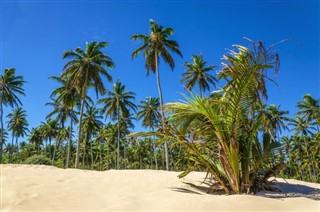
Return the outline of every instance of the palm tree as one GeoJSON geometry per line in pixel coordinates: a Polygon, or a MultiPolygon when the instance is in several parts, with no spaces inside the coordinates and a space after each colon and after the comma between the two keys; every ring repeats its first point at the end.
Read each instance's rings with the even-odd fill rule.
{"type": "Polygon", "coordinates": [[[312,134],[312,130],[315,130],[315,128],[309,125],[309,124],[306,119],[303,118],[299,116],[298,115],[295,119],[291,119],[291,122],[288,124],[294,127],[294,128],[291,130],[295,132],[295,136],[296,135],[302,134],[300,135],[305,136],[309,134],[312,134]]]}
{"type": "MultiPolygon", "coordinates": [[[[175,65],[174,61],[172,57],[169,52],[170,51],[177,54],[182,58],[182,53],[180,52],[178,43],[174,40],[170,40],[167,38],[175,32],[172,28],[164,28],[156,23],[152,18],[150,21],[150,35],[138,34],[134,34],[131,38],[131,40],[142,40],[144,44],[134,51],[132,55],[132,58],[136,57],[139,53],[143,51],[146,59],[145,65],[147,70],[147,75],[149,74],[149,70],[156,74],[157,84],[159,94],[162,123],[162,128],[165,129],[165,120],[163,106],[163,99],[161,85],[160,80],[159,65],[159,61],[160,57],[166,62],[173,71],[175,65]]],[[[166,170],[169,170],[169,158],[168,151],[167,142],[165,142],[166,162],[166,170]]]]}
{"type": "Polygon", "coordinates": [[[30,133],[29,138],[30,143],[34,144],[37,150],[37,153],[39,156],[40,152],[40,146],[42,145],[43,137],[41,131],[42,130],[38,127],[39,128],[32,128],[30,133]]]}
{"type": "Polygon", "coordinates": [[[280,138],[281,131],[284,130],[288,130],[288,128],[285,122],[291,120],[285,115],[289,115],[289,111],[286,111],[280,110],[280,104],[279,106],[262,104],[258,103],[256,108],[255,108],[257,112],[256,119],[260,119],[261,124],[264,132],[268,132],[274,139],[275,137],[280,138]]]}
{"type": "Polygon", "coordinates": [[[85,165],[85,161],[86,145],[88,141],[90,144],[91,164],[91,169],[93,169],[93,157],[92,146],[92,142],[91,140],[94,134],[96,134],[102,125],[102,122],[99,120],[103,118],[102,117],[100,114],[100,110],[95,107],[91,106],[90,108],[89,106],[84,114],[83,120],[83,124],[82,126],[86,136],[85,137],[84,147],[83,158],[83,169],[85,165]]]}
{"type": "Polygon", "coordinates": [[[85,51],[79,47],[74,50],[69,50],[64,52],[63,58],[71,59],[64,65],[64,72],[61,78],[66,79],[71,83],[71,85],[77,89],[77,93],[81,100],[80,114],[79,121],[77,149],[76,155],[75,166],[77,168],[79,163],[80,143],[81,139],[82,121],[83,112],[88,89],[91,87],[95,87],[96,95],[100,94],[104,94],[106,90],[101,76],[105,76],[110,83],[112,78],[104,67],[110,68],[114,68],[114,63],[111,58],[103,53],[100,49],[107,47],[108,44],[105,42],[93,42],[91,43],[86,43],[86,47],[85,51]]]}
{"type": "MultiPolygon", "coordinates": [[[[8,130],[10,130],[12,134],[12,146],[14,146],[14,138],[16,138],[16,146],[18,149],[18,139],[19,137],[23,137],[27,134],[28,130],[28,123],[26,117],[27,116],[26,111],[21,108],[22,107],[18,107],[11,113],[10,113],[6,116],[9,118],[8,125],[8,130]]],[[[10,162],[12,162],[12,158],[13,152],[11,152],[10,162]]]]}
{"type": "Polygon", "coordinates": [[[113,85],[113,91],[108,91],[107,94],[108,97],[98,100],[98,103],[102,103],[103,105],[101,112],[106,114],[106,118],[111,117],[112,119],[116,119],[118,122],[117,126],[118,128],[117,152],[117,169],[121,168],[120,167],[120,121],[121,117],[128,118],[130,115],[130,109],[131,109],[136,112],[136,105],[131,101],[135,99],[135,93],[130,91],[125,91],[125,85],[118,81],[113,85]]]}
{"type": "Polygon", "coordinates": [[[46,105],[49,105],[54,107],[53,111],[47,115],[47,119],[53,117],[51,116],[56,116],[54,120],[58,122],[59,123],[61,128],[64,129],[65,124],[68,118],[70,119],[70,126],[68,136],[69,134],[69,139],[67,145],[67,150],[66,163],[65,167],[68,168],[69,166],[70,148],[72,136],[73,123],[77,121],[76,113],[75,112],[73,107],[76,102],[72,101],[75,99],[75,94],[70,92],[73,90],[67,90],[67,86],[63,85],[63,86],[59,88],[66,88],[65,90],[61,90],[59,93],[56,88],[53,92],[51,96],[55,94],[59,96],[55,99],[51,97],[52,101],[53,102],[46,103],[46,105]]]}
{"type": "Polygon", "coordinates": [[[140,103],[142,104],[137,106],[141,109],[137,112],[137,117],[139,120],[142,119],[142,126],[147,128],[151,128],[152,130],[157,127],[159,127],[161,116],[159,112],[160,105],[159,100],[159,98],[151,97],[147,97],[146,100],[142,100],[140,103]]]}
{"type": "Polygon", "coordinates": [[[46,141],[45,154],[46,154],[47,145],[47,141],[49,141],[49,159],[52,160],[52,148],[51,143],[52,139],[55,139],[55,142],[54,149],[56,145],[56,137],[58,134],[59,126],[58,128],[58,123],[56,120],[48,119],[47,118],[46,122],[42,122],[40,126],[40,130],[43,137],[46,141]]]}
{"type": "MultiPolygon", "coordinates": [[[[20,95],[25,96],[23,86],[25,82],[23,76],[15,76],[16,70],[13,68],[10,69],[5,69],[3,75],[0,75],[0,118],[1,132],[5,131],[4,130],[3,123],[3,105],[7,106],[8,105],[12,107],[17,106],[22,104],[17,95],[20,95]]],[[[0,142],[0,164],[2,163],[3,141],[3,136],[1,133],[0,142]]]]}
{"type": "MultiPolygon", "coordinates": [[[[142,126],[150,129],[153,130],[158,127],[161,119],[161,116],[158,110],[159,110],[160,103],[159,102],[159,98],[150,97],[150,98],[147,97],[145,101],[140,101],[141,105],[138,106],[140,109],[137,114],[137,116],[139,120],[142,119],[142,126]]],[[[156,165],[156,169],[158,169],[155,144],[153,146],[154,152],[154,156],[156,165]]]]}
{"type": "Polygon", "coordinates": [[[317,128],[319,132],[320,118],[320,99],[315,99],[309,94],[307,94],[303,96],[303,101],[299,101],[297,105],[297,106],[299,110],[297,113],[297,115],[302,115],[302,118],[305,118],[307,123],[308,123],[312,120],[315,120],[315,124],[317,127],[317,128]]]}
{"type": "Polygon", "coordinates": [[[206,62],[203,59],[203,57],[201,53],[199,56],[195,55],[192,56],[193,63],[185,62],[184,64],[187,68],[186,72],[182,74],[183,79],[182,77],[181,83],[186,81],[186,83],[185,87],[190,91],[194,88],[195,84],[198,84],[200,95],[201,98],[202,96],[202,92],[205,92],[206,90],[210,91],[210,85],[211,83],[214,87],[217,81],[215,77],[209,74],[209,72],[213,70],[216,66],[206,66],[206,62]]]}

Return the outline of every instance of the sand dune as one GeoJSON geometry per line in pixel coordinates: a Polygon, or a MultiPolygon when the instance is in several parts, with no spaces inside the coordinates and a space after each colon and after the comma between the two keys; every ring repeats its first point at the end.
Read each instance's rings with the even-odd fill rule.
{"type": "Polygon", "coordinates": [[[282,193],[261,193],[255,196],[251,195],[234,195],[230,196],[209,194],[189,184],[194,184],[200,188],[204,186],[201,182],[205,176],[205,173],[195,172],[182,179],[177,178],[178,172],[172,172],[148,170],[112,170],[103,172],[78,170],[70,169],[66,170],[48,166],[28,165],[1,165],[1,206],[0,211],[229,211],[320,211],[320,200],[313,200],[319,197],[319,184],[309,183],[293,180],[288,180],[288,184],[278,178],[279,186],[288,192],[282,193]]]}

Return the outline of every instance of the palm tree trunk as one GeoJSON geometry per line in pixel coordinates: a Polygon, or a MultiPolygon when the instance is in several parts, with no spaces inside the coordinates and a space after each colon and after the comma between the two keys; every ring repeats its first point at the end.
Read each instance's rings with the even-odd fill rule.
{"type": "Polygon", "coordinates": [[[49,138],[49,159],[52,159],[51,148],[51,138],[49,138]]]}
{"type": "Polygon", "coordinates": [[[124,153],[123,152],[124,157],[123,159],[124,161],[124,169],[126,169],[126,154],[125,141],[124,142],[124,151],[123,149],[124,153]]]}
{"type": "Polygon", "coordinates": [[[14,148],[14,133],[12,133],[12,139],[10,152],[9,163],[12,163],[13,152],[14,148]]]}
{"type": "Polygon", "coordinates": [[[4,144],[3,137],[4,130],[3,123],[3,106],[2,101],[3,103],[3,92],[1,92],[0,101],[0,119],[1,127],[0,146],[0,164],[2,164],[3,150],[3,142],[4,144]]]}
{"type": "MultiPolygon", "coordinates": [[[[73,121],[71,117],[70,124],[69,139],[67,145],[67,150],[66,165],[66,169],[68,169],[69,165],[70,154],[70,150],[72,139],[72,135],[73,121]]],[[[73,109],[72,108],[71,114],[73,113],[73,109]]]]}
{"type": "Polygon", "coordinates": [[[55,139],[54,148],[52,159],[52,165],[54,165],[55,156],[57,147],[57,140],[59,139],[55,139]]]}
{"type": "MultiPolygon", "coordinates": [[[[155,51],[155,56],[156,70],[156,74],[157,84],[159,95],[161,111],[162,125],[163,130],[165,130],[165,125],[166,127],[165,121],[163,103],[162,91],[161,87],[160,76],[158,68],[158,53],[159,52],[155,51]]],[[[164,142],[165,156],[166,166],[166,170],[169,171],[169,159],[168,150],[167,141],[164,142]]]]}
{"type": "Polygon", "coordinates": [[[84,140],[84,148],[83,152],[82,165],[82,169],[85,169],[85,163],[86,149],[86,140],[84,140]]]}
{"type": "Polygon", "coordinates": [[[80,115],[79,120],[79,124],[78,137],[76,153],[75,166],[75,168],[78,168],[79,162],[80,147],[81,139],[82,123],[82,119],[84,107],[85,101],[85,97],[83,97],[81,101],[80,115]]]}
{"type": "MultiPolygon", "coordinates": [[[[90,143],[90,147],[91,161],[91,170],[93,170],[93,152],[92,145],[92,141],[89,141],[90,143]]],[[[91,140],[91,138],[89,139],[91,140]]]]}
{"type": "Polygon", "coordinates": [[[118,113],[117,115],[118,117],[118,122],[117,127],[118,133],[117,148],[117,169],[121,168],[120,167],[120,120],[119,107],[118,110],[117,114],[118,113]]]}
{"type": "Polygon", "coordinates": [[[99,142],[99,170],[101,171],[102,170],[101,165],[102,160],[101,151],[102,146],[99,142]]]}

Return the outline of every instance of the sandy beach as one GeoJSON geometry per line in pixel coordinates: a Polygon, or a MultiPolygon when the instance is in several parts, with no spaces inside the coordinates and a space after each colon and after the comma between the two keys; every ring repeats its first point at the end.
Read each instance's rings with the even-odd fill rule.
{"type": "Polygon", "coordinates": [[[177,178],[178,172],[171,172],[151,170],[113,170],[101,172],[70,169],[67,170],[49,166],[33,165],[1,165],[1,211],[5,212],[12,211],[320,211],[319,190],[319,184],[290,180],[277,179],[278,186],[284,191],[280,193],[262,192],[257,195],[234,195],[228,196],[224,195],[206,194],[206,185],[200,183],[205,178],[205,173],[195,172],[182,179],[177,178]]]}

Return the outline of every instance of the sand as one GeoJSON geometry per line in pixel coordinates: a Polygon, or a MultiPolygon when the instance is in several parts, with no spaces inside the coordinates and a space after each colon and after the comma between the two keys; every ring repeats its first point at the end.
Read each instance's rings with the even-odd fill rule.
{"type": "Polygon", "coordinates": [[[113,170],[101,172],[70,169],[66,170],[49,166],[29,165],[0,165],[1,174],[1,203],[0,211],[116,211],[320,211],[320,201],[315,199],[319,198],[319,184],[305,182],[293,180],[287,180],[288,184],[279,178],[279,187],[287,191],[283,193],[262,192],[257,195],[219,195],[207,194],[205,185],[201,183],[206,173],[195,172],[182,179],[177,178],[178,172],[171,172],[151,170],[113,170]],[[200,187],[190,186],[190,183],[200,187]]]}

